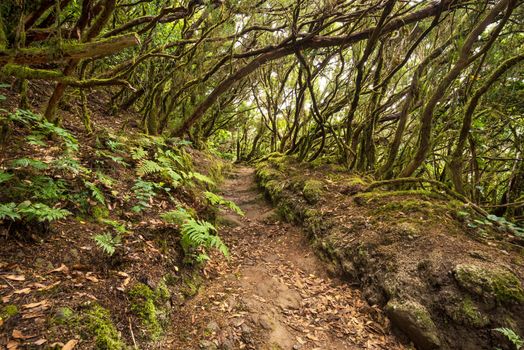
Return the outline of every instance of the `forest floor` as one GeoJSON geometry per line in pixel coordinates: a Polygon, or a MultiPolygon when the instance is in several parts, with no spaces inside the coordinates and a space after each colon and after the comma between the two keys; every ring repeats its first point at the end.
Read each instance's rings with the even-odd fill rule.
{"type": "Polygon", "coordinates": [[[335,278],[330,277],[308,243],[300,228],[279,221],[274,210],[257,188],[253,168],[236,167],[222,186],[223,196],[239,205],[245,212],[245,217],[240,219],[232,214],[223,213],[222,221],[228,225],[220,233],[230,250],[230,258],[226,260],[215,257],[206,269],[207,279],[200,291],[177,312],[171,332],[167,337],[164,346],[179,349],[372,349],[402,349],[406,348],[392,333],[387,319],[380,309],[369,306],[358,290],[335,278]]]}

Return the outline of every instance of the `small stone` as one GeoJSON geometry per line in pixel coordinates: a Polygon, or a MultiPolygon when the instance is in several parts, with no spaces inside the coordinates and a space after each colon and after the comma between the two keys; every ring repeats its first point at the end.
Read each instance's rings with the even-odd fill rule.
{"type": "Polygon", "coordinates": [[[293,344],[293,350],[300,350],[302,347],[303,346],[299,344],[295,344],[294,346],[293,344]]]}
{"type": "Polygon", "coordinates": [[[245,323],[244,322],[241,326],[241,330],[243,335],[247,335],[251,334],[253,330],[245,323]]]}
{"type": "Polygon", "coordinates": [[[260,316],[259,324],[263,329],[270,330],[272,329],[272,326],[270,322],[266,316],[262,316],[261,318],[260,316]]]}
{"type": "Polygon", "coordinates": [[[214,350],[218,349],[217,345],[210,341],[206,340],[202,340],[200,343],[200,348],[206,350],[214,350]]]}
{"type": "Polygon", "coordinates": [[[233,350],[235,349],[234,342],[233,340],[228,338],[223,341],[221,345],[221,349],[226,350],[233,350]]]}
{"type": "Polygon", "coordinates": [[[217,322],[215,321],[210,321],[206,327],[206,330],[210,332],[218,332],[220,328],[217,322]]]}

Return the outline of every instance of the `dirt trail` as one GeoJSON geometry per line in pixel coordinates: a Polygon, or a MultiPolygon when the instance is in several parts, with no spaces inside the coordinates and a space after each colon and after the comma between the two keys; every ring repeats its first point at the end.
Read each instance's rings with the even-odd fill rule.
{"type": "Polygon", "coordinates": [[[236,202],[247,214],[243,219],[224,212],[223,220],[227,225],[220,233],[231,250],[229,262],[216,256],[206,271],[208,278],[198,294],[183,305],[174,322],[175,327],[169,341],[160,346],[178,349],[405,349],[390,332],[387,321],[379,309],[368,306],[358,291],[328,276],[321,262],[317,259],[299,228],[278,221],[271,207],[265,200],[256,186],[253,168],[237,167],[222,188],[224,197],[236,202]]]}

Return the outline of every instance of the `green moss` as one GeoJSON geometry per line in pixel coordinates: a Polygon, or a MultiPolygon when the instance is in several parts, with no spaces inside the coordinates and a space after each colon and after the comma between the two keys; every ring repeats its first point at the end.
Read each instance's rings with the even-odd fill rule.
{"type": "Polygon", "coordinates": [[[262,186],[264,186],[268,181],[272,180],[276,180],[280,178],[282,174],[281,172],[275,169],[268,167],[261,167],[257,172],[257,177],[262,186]]]}
{"type": "Polygon", "coordinates": [[[442,195],[437,193],[425,190],[404,190],[400,191],[375,191],[360,193],[354,196],[357,198],[361,198],[368,201],[371,201],[375,199],[380,199],[389,197],[408,196],[418,196],[426,200],[433,198],[434,199],[443,199],[442,195]]]}
{"type": "Polygon", "coordinates": [[[81,324],[86,325],[90,335],[95,337],[95,344],[96,349],[105,350],[115,350],[124,349],[125,345],[120,338],[120,335],[116,328],[112,322],[109,311],[97,304],[95,304],[83,314],[82,320],[81,324]]]}
{"type": "Polygon", "coordinates": [[[308,203],[313,204],[317,203],[320,199],[323,193],[323,186],[324,186],[322,182],[317,180],[307,180],[304,184],[302,192],[304,197],[308,202],[308,203]]]}
{"type": "Polygon", "coordinates": [[[282,192],[283,188],[282,181],[274,180],[269,180],[264,186],[269,194],[270,198],[273,199],[278,199],[279,196],[282,192]]]}
{"type": "Polygon", "coordinates": [[[153,339],[158,339],[163,332],[163,328],[159,319],[160,312],[157,308],[157,304],[160,302],[159,297],[164,293],[162,292],[154,291],[146,285],[138,282],[129,292],[131,303],[131,309],[140,319],[142,324],[147,330],[152,340],[153,339]]]}
{"type": "Polygon", "coordinates": [[[93,206],[91,209],[92,216],[98,221],[99,220],[104,219],[109,217],[110,213],[108,208],[104,206],[99,204],[100,205],[93,206]]]}
{"type": "Polygon", "coordinates": [[[445,309],[448,315],[456,322],[464,325],[473,327],[480,328],[487,326],[490,322],[489,318],[481,312],[473,300],[468,296],[459,301],[461,302],[450,303],[446,303],[445,309]]]}
{"type": "Polygon", "coordinates": [[[364,187],[369,185],[368,184],[365,180],[360,177],[356,176],[353,176],[343,182],[345,184],[343,185],[352,186],[360,186],[364,187]]]}
{"type": "Polygon", "coordinates": [[[465,298],[461,305],[461,310],[463,315],[468,321],[472,325],[478,327],[483,327],[489,324],[489,319],[480,312],[480,311],[470,298],[465,298]]]}
{"type": "Polygon", "coordinates": [[[194,273],[193,274],[184,276],[183,281],[182,292],[185,297],[192,297],[196,295],[197,294],[202,283],[202,279],[199,274],[194,273]]]}
{"type": "Polygon", "coordinates": [[[169,300],[171,296],[171,294],[164,281],[161,281],[155,290],[155,296],[157,301],[160,302],[164,302],[169,300]]]}
{"type": "Polygon", "coordinates": [[[54,324],[67,324],[71,322],[74,322],[75,318],[74,315],[75,315],[73,310],[67,307],[62,307],[57,310],[51,321],[54,324]]]}
{"type": "Polygon", "coordinates": [[[19,311],[17,306],[12,304],[9,304],[0,309],[0,318],[4,320],[6,320],[17,315],[19,311]]]}
{"type": "Polygon", "coordinates": [[[520,280],[512,273],[506,270],[499,268],[494,268],[490,269],[481,267],[476,265],[464,264],[460,264],[455,267],[454,272],[455,277],[459,285],[471,293],[479,295],[486,299],[495,300],[502,303],[524,303],[524,291],[522,288],[520,280]]]}
{"type": "Polygon", "coordinates": [[[278,203],[277,210],[278,214],[288,222],[293,222],[297,221],[297,216],[294,211],[292,207],[284,200],[280,200],[282,202],[278,203]]]}

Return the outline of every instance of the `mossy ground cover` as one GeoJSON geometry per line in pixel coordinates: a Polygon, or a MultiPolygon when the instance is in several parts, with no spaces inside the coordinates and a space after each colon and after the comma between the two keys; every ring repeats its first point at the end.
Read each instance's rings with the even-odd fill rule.
{"type": "Polygon", "coordinates": [[[450,197],[437,188],[409,186],[375,188],[370,191],[365,190],[374,180],[325,166],[315,166],[297,163],[296,159],[279,157],[277,163],[268,158],[257,166],[258,182],[286,220],[303,224],[319,254],[335,272],[360,285],[369,303],[384,306],[393,299],[399,305],[407,305],[411,302],[423,306],[426,323],[414,322],[421,318],[407,308],[391,308],[391,317],[400,329],[404,329],[421,348],[430,348],[439,344],[444,348],[470,347],[480,349],[491,349],[492,344],[503,346],[496,336],[492,336],[491,327],[514,327],[516,332],[524,335],[523,264],[519,263],[522,249],[516,246],[508,250],[507,243],[495,229],[481,236],[461,218],[461,214],[475,215],[466,205],[450,197]]]}

